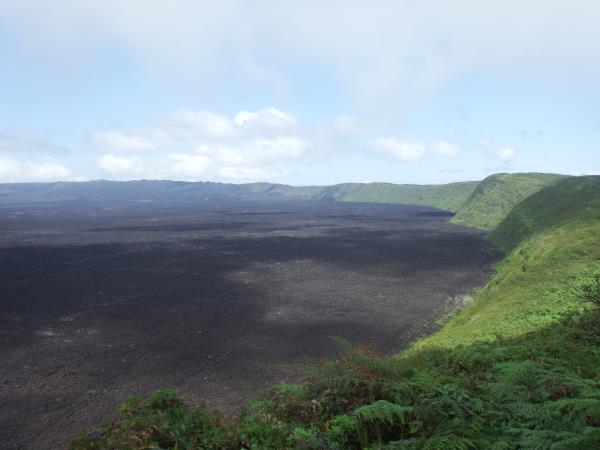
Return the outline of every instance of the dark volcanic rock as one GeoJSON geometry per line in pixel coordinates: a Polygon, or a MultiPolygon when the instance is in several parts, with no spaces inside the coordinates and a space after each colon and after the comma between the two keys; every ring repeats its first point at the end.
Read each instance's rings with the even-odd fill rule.
{"type": "Polygon", "coordinates": [[[160,387],[176,387],[190,403],[204,403],[231,414],[252,394],[274,382],[298,379],[297,368],[315,358],[334,357],[339,352],[327,336],[339,336],[357,344],[369,345],[384,353],[393,353],[424,332],[432,331],[434,320],[454,305],[450,300],[467,294],[487,278],[490,265],[498,256],[479,231],[447,224],[448,215],[427,207],[290,201],[284,202],[207,203],[200,207],[172,207],[144,205],[115,207],[4,207],[0,212],[0,439],[5,448],[51,449],[60,447],[83,427],[96,426],[103,417],[114,414],[119,402],[129,395],[142,395],[160,387]]]}

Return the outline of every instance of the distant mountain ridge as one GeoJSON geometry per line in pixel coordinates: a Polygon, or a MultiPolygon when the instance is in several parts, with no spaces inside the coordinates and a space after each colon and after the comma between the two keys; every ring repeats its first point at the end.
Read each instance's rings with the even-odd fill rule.
{"type": "Polygon", "coordinates": [[[0,205],[58,202],[110,203],[139,201],[158,202],[167,202],[176,204],[217,201],[297,199],[416,204],[454,211],[462,205],[475,189],[479,182],[465,182],[440,185],[401,185],[389,183],[347,183],[328,186],[295,186],[267,183],[232,184],[211,182],[187,182],[163,180],[113,181],[100,180],[84,182],[21,183],[0,184],[0,205]]]}
{"type": "Polygon", "coordinates": [[[390,203],[430,206],[456,213],[453,223],[493,230],[516,205],[541,189],[563,179],[563,175],[532,173],[514,174],[495,174],[483,180],[434,185],[395,184],[391,183],[345,183],[328,186],[294,186],[261,182],[257,183],[237,184],[213,182],[191,182],[160,180],[114,181],[103,180],[83,182],[25,183],[0,184],[0,205],[45,204],[53,202],[67,204],[120,204],[134,202],[163,203],[178,205],[192,205],[205,202],[286,200],[307,200],[390,203]]]}

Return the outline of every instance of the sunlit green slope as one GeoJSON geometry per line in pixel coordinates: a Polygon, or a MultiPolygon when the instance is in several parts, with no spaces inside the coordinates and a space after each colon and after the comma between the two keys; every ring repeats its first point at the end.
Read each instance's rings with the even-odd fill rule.
{"type": "Polygon", "coordinates": [[[531,173],[523,173],[519,174],[496,174],[488,177],[480,182],[466,201],[458,208],[457,213],[451,222],[491,230],[502,221],[516,205],[526,198],[562,178],[562,175],[531,173]]]}
{"type": "Polygon", "coordinates": [[[331,186],[326,188],[318,195],[318,199],[326,199],[342,201],[392,203],[430,206],[451,211],[457,211],[469,197],[477,186],[478,182],[461,182],[441,185],[402,185],[387,183],[371,183],[365,184],[349,183],[331,186]]]}
{"type": "Polygon", "coordinates": [[[525,200],[506,217],[490,235],[490,239],[499,247],[504,250],[511,250],[523,239],[540,232],[561,225],[560,229],[566,232],[575,228],[587,225],[593,227],[598,226],[600,219],[600,176],[567,178],[531,196],[525,200]]]}
{"type": "Polygon", "coordinates": [[[266,183],[256,183],[248,185],[251,192],[257,193],[278,195],[286,198],[376,203],[393,203],[430,206],[454,212],[458,210],[470,196],[479,182],[461,182],[439,185],[414,185],[383,183],[346,183],[329,186],[294,186],[266,183]]]}
{"type": "Polygon", "coordinates": [[[493,340],[497,335],[514,336],[557,321],[568,311],[579,310],[583,304],[570,293],[569,287],[577,285],[579,281],[600,272],[600,177],[579,177],[564,179],[528,198],[518,205],[498,227],[490,233],[489,239],[509,254],[498,266],[497,272],[490,282],[478,292],[475,302],[464,310],[438,333],[422,342],[418,346],[435,343],[446,345],[451,344],[462,344],[479,340],[493,340]]]}

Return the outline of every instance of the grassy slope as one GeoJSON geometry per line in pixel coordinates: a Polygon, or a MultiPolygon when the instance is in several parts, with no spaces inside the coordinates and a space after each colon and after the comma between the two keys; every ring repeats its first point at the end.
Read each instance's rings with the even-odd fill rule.
{"type": "Polygon", "coordinates": [[[565,179],[561,182],[547,188],[523,201],[490,235],[490,239],[499,247],[506,251],[510,251],[523,239],[557,225],[570,223],[575,224],[588,223],[595,226],[600,218],[600,176],[590,176],[565,179]]]}
{"type": "Polygon", "coordinates": [[[266,183],[257,183],[249,185],[252,192],[278,194],[288,198],[332,200],[341,201],[412,204],[430,206],[458,213],[452,222],[491,230],[505,217],[516,204],[548,185],[558,180],[564,176],[549,174],[525,173],[523,174],[499,174],[493,175],[480,182],[464,182],[439,185],[403,185],[388,183],[346,183],[330,186],[305,186],[299,187],[266,183]]]}
{"type": "Polygon", "coordinates": [[[476,293],[474,302],[449,321],[439,332],[418,342],[394,358],[382,358],[367,350],[353,349],[345,357],[320,367],[303,385],[279,385],[249,406],[240,423],[229,428],[204,411],[180,413],[182,406],[171,393],[158,393],[158,399],[136,400],[122,411],[122,417],[99,438],[82,438],[72,447],[78,449],[105,448],[110,439],[136,449],[132,439],[159,443],[164,448],[187,445],[204,438],[204,448],[274,448],[467,449],[582,449],[600,448],[600,312],[574,296],[572,288],[589,283],[593,275],[600,273],[600,177],[567,178],[537,193],[518,205],[489,237],[508,254],[489,283],[476,293]]]}
{"type": "Polygon", "coordinates": [[[496,174],[488,177],[480,182],[467,200],[458,210],[452,222],[487,229],[492,229],[502,221],[516,205],[526,198],[562,178],[561,175],[530,173],[522,173],[520,174],[496,174]]]}
{"type": "Polygon", "coordinates": [[[580,309],[581,304],[570,295],[566,286],[577,284],[579,280],[600,272],[600,177],[581,177],[565,179],[535,194],[519,204],[497,228],[489,234],[489,239],[509,255],[498,265],[497,272],[490,282],[478,292],[476,302],[463,310],[438,333],[418,343],[417,347],[434,344],[445,345],[462,344],[482,340],[492,340],[497,335],[514,336],[554,322],[567,312],[580,309]]]}
{"type": "Polygon", "coordinates": [[[347,183],[330,186],[294,186],[266,183],[256,183],[248,185],[251,192],[277,194],[287,198],[329,200],[355,202],[390,203],[410,204],[430,206],[451,211],[457,211],[471,195],[479,182],[461,182],[442,185],[401,185],[389,183],[347,183]]]}
{"type": "Polygon", "coordinates": [[[365,184],[349,183],[331,186],[324,189],[317,198],[344,201],[390,203],[413,204],[430,206],[451,211],[457,211],[473,192],[479,182],[462,182],[442,185],[400,185],[388,183],[371,183],[365,184]]]}

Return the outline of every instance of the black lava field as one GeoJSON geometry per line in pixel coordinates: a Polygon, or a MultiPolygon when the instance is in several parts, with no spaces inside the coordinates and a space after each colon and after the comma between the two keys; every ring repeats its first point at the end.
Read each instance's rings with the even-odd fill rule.
{"type": "Polygon", "coordinates": [[[114,207],[29,206],[0,208],[0,440],[2,448],[60,449],[71,436],[115,413],[120,402],[130,395],[143,395],[162,387],[175,387],[190,404],[205,404],[232,416],[246,400],[273,383],[299,380],[305,367],[341,353],[329,336],[338,336],[354,344],[366,345],[386,354],[397,352],[417,337],[435,329],[435,320],[451,310],[489,277],[490,267],[500,256],[478,230],[448,224],[449,214],[427,207],[332,202],[250,201],[175,207],[139,203],[114,207]]]}

